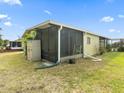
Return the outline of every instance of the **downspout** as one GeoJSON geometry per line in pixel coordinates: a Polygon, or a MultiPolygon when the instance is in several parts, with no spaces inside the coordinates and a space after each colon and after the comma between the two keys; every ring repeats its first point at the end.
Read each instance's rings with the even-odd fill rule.
{"type": "Polygon", "coordinates": [[[63,25],[61,25],[58,31],[58,59],[57,63],[60,63],[60,56],[61,58],[60,54],[61,56],[61,50],[60,52],[61,47],[60,42],[61,44],[61,31],[63,27],[61,26],[63,25]]]}

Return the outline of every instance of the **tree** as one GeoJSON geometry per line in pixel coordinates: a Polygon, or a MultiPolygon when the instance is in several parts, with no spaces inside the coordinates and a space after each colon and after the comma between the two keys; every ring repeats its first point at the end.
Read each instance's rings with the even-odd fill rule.
{"type": "Polygon", "coordinates": [[[26,33],[24,37],[21,39],[23,40],[21,40],[24,46],[25,55],[27,55],[27,41],[30,40],[34,40],[37,34],[36,31],[32,30],[30,33],[26,33]]]}
{"type": "Polygon", "coordinates": [[[9,45],[9,40],[5,39],[4,41],[3,39],[3,47],[7,47],[8,43],[9,45]]]}
{"type": "Polygon", "coordinates": [[[0,48],[3,44],[3,41],[4,40],[0,39],[0,48]]]}
{"type": "Polygon", "coordinates": [[[32,30],[31,32],[26,34],[22,39],[22,42],[25,43],[29,40],[34,40],[37,34],[36,31],[32,30]]]}
{"type": "MultiPolygon", "coordinates": [[[[2,34],[0,34],[0,41],[2,38],[2,34]]],[[[0,28],[0,31],[2,31],[2,28],[0,28]]]]}
{"type": "MultiPolygon", "coordinates": [[[[0,47],[1,47],[3,42],[2,39],[2,34],[0,34],[0,47]]],[[[0,31],[2,31],[2,28],[0,28],[0,31]]]]}

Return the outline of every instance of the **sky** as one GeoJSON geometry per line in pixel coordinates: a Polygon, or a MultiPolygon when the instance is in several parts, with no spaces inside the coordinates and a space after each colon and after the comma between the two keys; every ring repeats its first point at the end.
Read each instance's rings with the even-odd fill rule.
{"type": "Polygon", "coordinates": [[[108,37],[113,38],[124,38],[124,0],[0,0],[0,27],[3,29],[0,32],[3,36],[3,39],[15,40],[21,37],[27,28],[31,27],[35,25],[43,22],[47,20],[52,20],[65,24],[71,25],[79,28],[83,28],[95,33],[98,34],[108,37]]]}

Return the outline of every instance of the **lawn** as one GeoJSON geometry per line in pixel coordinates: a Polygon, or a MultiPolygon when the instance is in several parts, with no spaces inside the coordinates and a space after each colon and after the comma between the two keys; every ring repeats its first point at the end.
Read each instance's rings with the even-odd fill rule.
{"type": "Polygon", "coordinates": [[[23,53],[19,52],[15,52],[11,53],[4,53],[0,54],[0,93],[124,93],[124,53],[119,52],[107,53],[100,57],[104,60],[101,62],[92,62],[91,59],[78,59],[76,63],[77,64],[73,64],[63,63],[55,67],[51,68],[37,70],[33,69],[41,62],[32,62],[26,61],[24,56],[23,53]]]}

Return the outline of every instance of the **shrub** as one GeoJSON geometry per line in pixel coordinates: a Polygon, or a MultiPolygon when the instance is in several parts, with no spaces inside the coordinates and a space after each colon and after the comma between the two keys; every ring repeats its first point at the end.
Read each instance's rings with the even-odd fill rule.
{"type": "Polygon", "coordinates": [[[109,44],[107,44],[106,49],[107,52],[110,52],[111,50],[111,45],[109,44]]]}
{"type": "Polygon", "coordinates": [[[124,47],[119,47],[118,50],[120,52],[124,52],[124,47]]]}
{"type": "Polygon", "coordinates": [[[104,48],[100,48],[100,55],[104,54],[106,51],[106,49],[104,48]]]}

